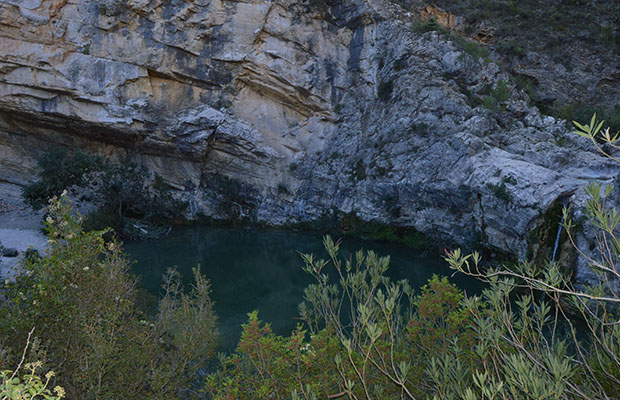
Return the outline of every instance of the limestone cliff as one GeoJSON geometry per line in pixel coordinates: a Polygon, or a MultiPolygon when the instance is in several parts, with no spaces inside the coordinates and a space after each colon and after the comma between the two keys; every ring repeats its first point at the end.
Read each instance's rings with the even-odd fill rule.
{"type": "Polygon", "coordinates": [[[569,197],[591,179],[613,180],[618,167],[593,153],[588,145],[570,133],[564,122],[540,115],[497,64],[468,53],[444,35],[414,29],[417,16],[383,0],[320,1],[264,0],[233,1],[205,0],[0,0],[0,180],[22,185],[32,179],[34,159],[52,143],[86,149],[111,157],[128,154],[157,171],[191,204],[191,211],[222,218],[247,218],[272,224],[313,220],[333,211],[354,212],[363,219],[413,227],[421,232],[465,243],[480,239],[486,245],[524,256],[527,249],[527,236],[557,199],[569,197]],[[480,105],[488,98],[495,101],[491,108],[480,105]]]}

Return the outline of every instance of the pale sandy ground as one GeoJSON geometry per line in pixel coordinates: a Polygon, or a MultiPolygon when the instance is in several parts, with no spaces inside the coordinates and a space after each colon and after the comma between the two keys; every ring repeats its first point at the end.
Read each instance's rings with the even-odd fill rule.
{"type": "Polygon", "coordinates": [[[20,196],[20,187],[0,182],[0,244],[6,248],[13,248],[19,251],[18,257],[4,257],[0,256],[0,278],[4,280],[14,275],[17,266],[24,253],[30,246],[42,252],[46,250],[47,239],[42,230],[43,228],[42,219],[43,211],[34,212],[31,208],[23,203],[20,196]]]}

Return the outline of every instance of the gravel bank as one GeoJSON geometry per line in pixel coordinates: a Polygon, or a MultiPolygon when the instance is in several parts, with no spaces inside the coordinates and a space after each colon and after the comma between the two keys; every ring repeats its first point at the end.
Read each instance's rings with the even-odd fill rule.
{"type": "Polygon", "coordinates": [[[22,202],[20,195],[20,190],[19,186],[4,183],[0,183],[0,245],[5,248],[16,249],[19,253],[17,257],[4,257],[0,256],[0,278],[5,279],[14,275],[17,266],[25,251],[31,246],[41,252],[46,249],[47,239],[43,232],[42,216],[44,212],[40,211],[36,212],[22,202]]]}

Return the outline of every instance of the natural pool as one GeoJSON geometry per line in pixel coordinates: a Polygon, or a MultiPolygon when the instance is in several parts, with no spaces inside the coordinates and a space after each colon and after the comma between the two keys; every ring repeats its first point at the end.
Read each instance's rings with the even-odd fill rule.
{"type": "MultiPolygon", "coordinates": [[[[306,232],[197,226],[177,229],[164,238],[156,240],[126,243],[125,247],[130,257],[136,260],[134,271],[140,276],[143,287],[155,293],[161,288],[161,278],[168,267],[175,266],[188,282],[192,275],[191,268],[200,264],[202,273],[212,282],[212,297],[218,317],[219,338],[217,351],[232,351],[240,336],[241,324],[247,322],[247,313],[259,309],[259,319],[270,323],[275,333],[286,335],[300,322],[297,318],[297,306],[303,299],[303,289],[314,281],[311,276],[302,271],[302,261],[299,253],[311,253],[320,258],[327,258],[320,234],[306,232]]],[[[420,288],[433,274],[452,275],[446,263],[437,255],[433,257],[424,256],[403,245],[343,237],[340,254],[345,257],[360,249],[373,250],[380,255],[391,255],[389,275],[393,279],[408,279],[414,288],[420,288]]],[[[449,279],[460,287],[470,293],[480,291],[482,284],[471,278],[458,274],[449,279]]]]}

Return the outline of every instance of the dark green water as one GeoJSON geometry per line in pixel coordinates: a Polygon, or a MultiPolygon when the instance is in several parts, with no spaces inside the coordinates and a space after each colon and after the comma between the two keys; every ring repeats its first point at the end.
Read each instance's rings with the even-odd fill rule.
{"type": "MultiPolygon", "coordinates": [[[[312,253],[321,258],[327,258],[320,235],[314,233],[236,228],[192,227],[175,230],[165,238],[157,240],[125,243],[125,248],[130,256],[137,261],[133,269],[141,278],[142,285],[153,293],[161,289],[161,278],[168,267],[176,266],[188,283],[192,275],[191,268],[200,264],[202,273],[212,282],[212,297],[219,320],[220,337],[218,343],[218,351],[231,351],[240,337],[241,324],[247,322],[247,313],[259,309],[259,318],[270,323],[275,333],[286,335],[300,322],[297,318],[297,306],[303,299],[303,289],[313,282],[312,277],[301,270],[302,262],[299,252],[312,253]]],[[[389,276],[394,279],[408,279],[414,288],[422,287],[433,274],[449,275],[453,273],[439,256],[423,257],[411,249],[402,245],[361,240],[345,237],[342,241],[340,255],[346,257],[360,249],[373,250],[380,255],[391,255],[389,276]]],[[[450,279],[469,293],[480,291],[482,284],[472,279],[459,274],[450,279]]]]}

